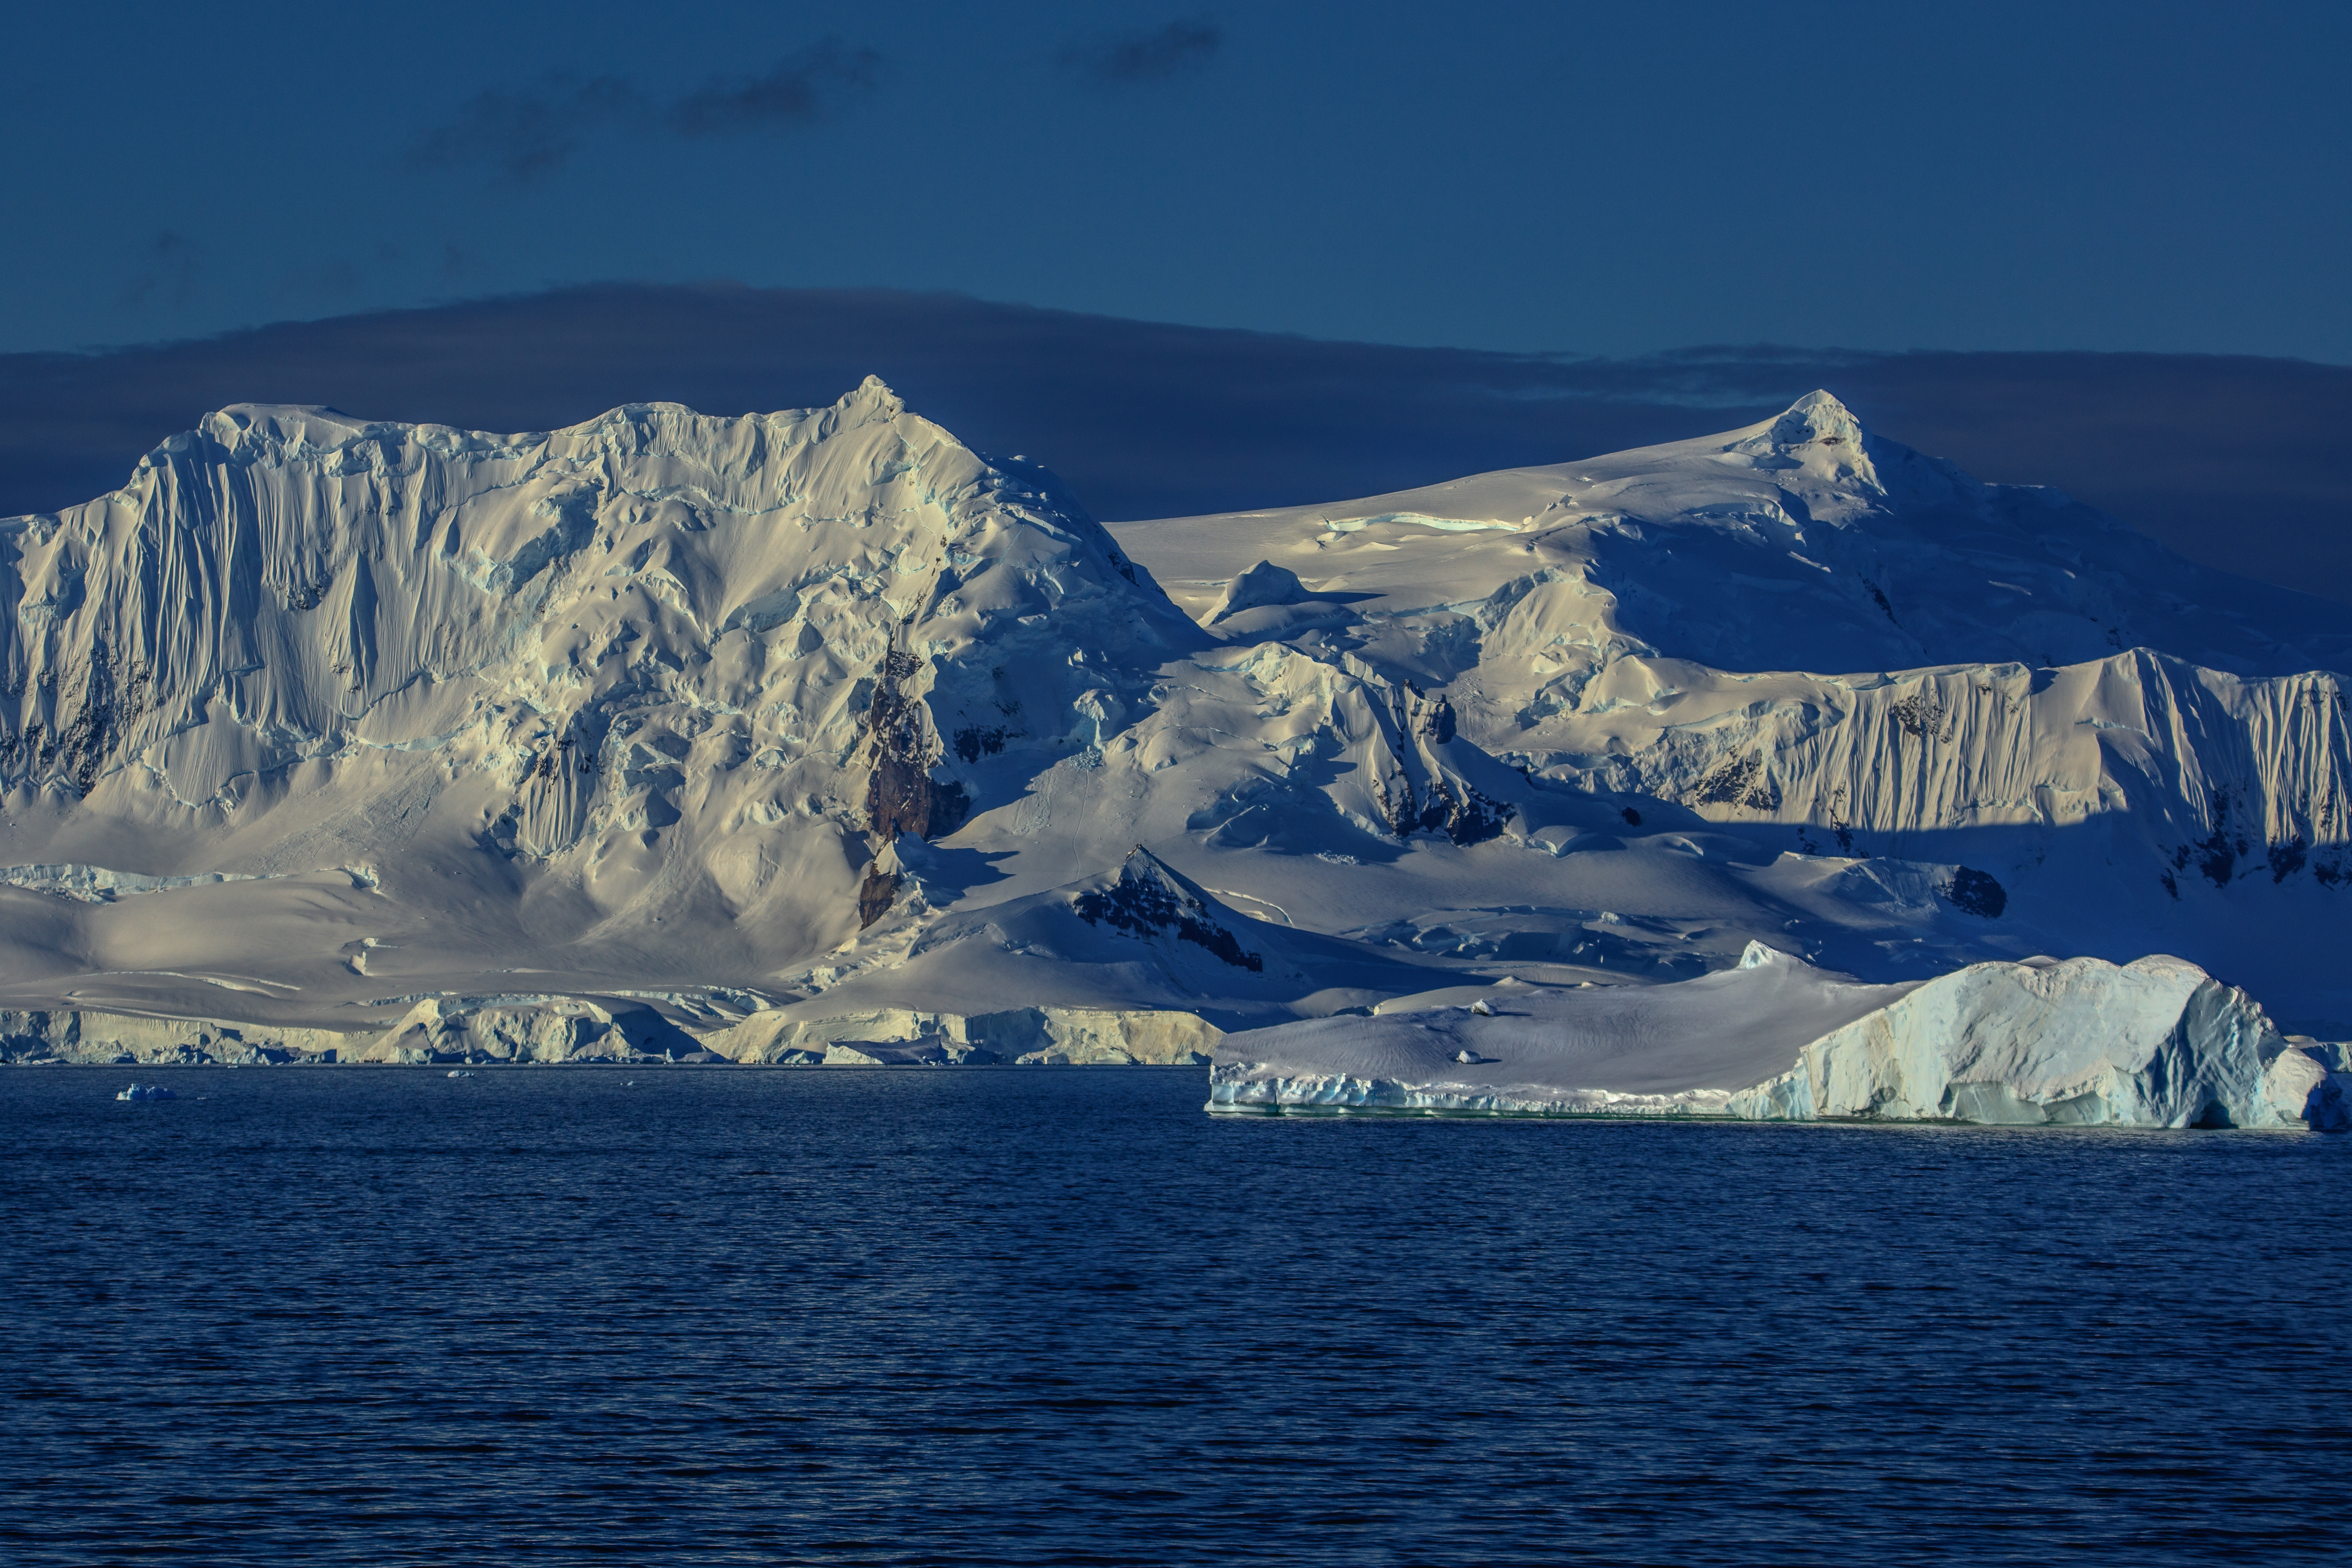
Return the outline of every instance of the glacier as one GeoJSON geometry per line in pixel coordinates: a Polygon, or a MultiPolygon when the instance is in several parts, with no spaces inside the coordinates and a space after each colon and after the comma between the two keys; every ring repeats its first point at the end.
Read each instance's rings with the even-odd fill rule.
{"type": "MultiPolygon", "coordinates": [[[[1937,986],[2059,955],[2137,975],[2161,953],[2255,997],[2311,1041],[2264,1058],[2274,1095],[2333,1093],[2315,1036],[2352,1036],[2344,677],[2352,645],[2339,607],[2195,566],[2056,491],[1987,484],[1871,433],[1826,392],[1745,430],[1340,503],[1103,525],[1043,466],[973,451],[872,379],[828,407],[728,417],[635,404],[564,430],[493,434],[258,404],[221,409],[142,458],[120,490],[0,531],[0,1058],[17,1060],[1220,1062],[1227,1042],[1291,1026],[1344,1037],[1405,998],[1510,985],[1592,1006],[1685,1008],[1685,986],[1758,985],[1758,945],[1850,987],[1937,986]]],[[[1772,1091],[1780,1114],[1946,1115],[2015,1108],[1930,1084],[1931,1028],[1894,999],[1831,1023],[1799,1008],[1737,1082],[1664,1089],[1611,1073],[1559,1089],[1627,1095],[1772,1091]],[[1828,1045],[1885,1009],[1904,1046],[1828,1045]],[[1885,1089],[1858,1111],[1839,1085],[1885,1089]]],[[[2261,1121],[2236,1088],[2215,1101],[2238,1126],[2261,1121]]],[[[2184,1112],[2101,1089],[2142,1120],[2184,1112]]]]}

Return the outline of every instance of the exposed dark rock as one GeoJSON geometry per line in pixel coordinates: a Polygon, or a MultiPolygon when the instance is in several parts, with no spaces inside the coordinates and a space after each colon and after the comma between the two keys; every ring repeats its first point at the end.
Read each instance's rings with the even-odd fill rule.
{"type": "Polygon", "coordinates": [[[1760,810],[1777,809],[1781,798],[1778,785],[1766,775],[1763,757],[1727,757],[1699,781],[1691,798],[1694,804],[1726,804],[1760,810]]]}
{"type": "Polygon", "coordinates": [[[956,730],[953,738],[954,749],[966,763],[976,763],[982,755],[993,755],[1002,752],[1012,731],[1004,726],[989,727],[968,725],[956,730]]]}
{"type": "Polygon", "coordinates": [[[2226,789],[2215,793],[2211,822],[2211,833],[2208,838],[2190,847],[2196,855],[2200,870],[2217,887],[2227,885],[2233,872],[2237,857],[2244,846],[2233,844],[2228,829],[2230,797],[2226,789]]]}
{"type": "Polygon", "coordinates": [[[2218,834],[2199,846],[2199,868],[2217,887],[2226,885],[2233,873],[2236,854],[2225,838],[2218,834]]]}
{"type": "Polygon", "coordinates": [[[961,782],[933,783],[929,826],[931,838],[942,837],[954,832],[969,815],[972,803],[969,793],[961,782]]]}
{"type": "Polygon", "coordinates": [[[1122,878],[1107,889],[1083,891],[1076,900],[1076,912],[1090,925],[1100,924],[1139,937],[1168,934],[1202,948],[1230,965],[1262,973],[1264,966],[1262,955],[1245,951],[1231,931],[1206,920],[1206,910],[1155,880],[1122,878]]]}
{"type": "Polygon", "coordinates": [[[902,879],[898,872],[882,872],[877,860],[869,866],[859,890],[857,902],[860,931],[867,928],[890,908],[902,879]]]}
{"type": "Polygon", "coordinates": [[[1962,866],[1957,869],[1949,884],[1942,890],[1947,900],[1962,912],[1990,920],[1999,918],[2004,911],[2007,900],[2005,890],[1990,874],[1962,866]]]}
{"type": "Polygon", "coordinates": [[[1627,826],[1639,826],[1642,823],[1642,816],[1636,809],[1628,806],[1622,809],[1621,816],[1627,826]]]}
{"type": "Polygon", "coordinates": [[[1891,711],[1898,725],[1908,733],[1923,739],[1933,739],[1948,743],[1953,739],[1957,716],[1932,689],[1924,689],[1919,692],[1891,704],[1891,711]]]}
{"type": "Polygon", "coordinates": [[[2273,843],[2268,847],[2268,860],[2273,872],[2274,884],[2282,881],[2305,864],[2307,855],[2306,847],[2298,836],[2281,843],[2273,843]]]}
{"type": "Polygon", "coordinates": [[[906,682],[922,669],[922,662],[898,645],[898,632],[891,632],[891,651],[886,655],[866,707],[866,737],[873,747],[866,785],[866,826],[890,840],[907,831],[924,840],[955,829],[970,805],[961,785],[941,785],[931,778],[931,729],[929,711],[919,698],[906,691],[906,682]]]}
{"type": "Polygon", "coordinates": [[[1444,779],[1436,782],[1424,800],[1417,796],[1409,780],[1400,773],[1386,781],[1374,780],[1373,790],[1390,830],[1402,839],[1416,832],[1441,832],[1456,846],[1468,846],[1494,839],[1502,833],[1510,815],[1507,807],[1487,798],[1474,788],[1462,784],[1458,798],[1444,779]]]}
{"type": "Polygon", "coordinates": [[[34,717],[17,734],[0,737],[0,773],[21,783],[60,771],[81,794],[92,789],[131,722],[148,709],[152,673],[143,668],[115,670],[107,645],[99,642],[93,648],[91,667],[83,674],[75,696],[67,699],[53,671],[40,682],[59,691],[51,723],[34,717]]]}
{"type": "Polygon", "coordinates": [[[1443,831],[1453,844],[1463,847],[1487,841],[1501,836],[1508,818],[1508,808],[1488,799],[1475,790],[1464,786],[1461,799],[1456,799],[1441,788],[1423,807],[1421,825],[1425,830],[1443,831]]]}

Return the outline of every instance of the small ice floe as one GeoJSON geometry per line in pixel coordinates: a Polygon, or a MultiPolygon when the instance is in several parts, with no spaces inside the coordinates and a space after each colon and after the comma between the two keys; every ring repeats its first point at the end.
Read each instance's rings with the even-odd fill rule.
{"type": "Polygon", "coordinates": [[[453,1069],[446,1074],[447,1078],[452,1079],[470,1078],[475,1075],[471,1072],[464,1070],[457,1070],[453,1069]]]}
{"type": "Polygon", "coordinates": [[[167,1087],[158,1085],[142,1086],[134,1082],[114,1098],[119,1101],[172,1100],[177,1098],[175,1092],[167,1087]]]}
{"type": "Polygon", "coordinates": [[[1475,1065],[1493,1062],[1499,1059],[1482,1056],[1474,1050],[1465,1047],[1454,1053],[1452,1059],[1458,1063],[1465,1065],[1475,1065]]]}

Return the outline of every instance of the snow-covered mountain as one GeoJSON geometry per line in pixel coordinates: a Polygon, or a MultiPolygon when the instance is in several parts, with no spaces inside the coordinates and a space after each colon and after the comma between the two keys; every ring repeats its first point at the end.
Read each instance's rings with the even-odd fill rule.
{"type": "MultiPolygon", "coordinates": [[[[1865,975],[1913,976],[1982,957],[2091,953],[2121,963],[2155,950],[2180,953],[2245,982],[2299,1018],[2352,1018],[2352,994],[2328,955],[2352,930],[2352,739],[2342,700],[2352,633],[2338,605],[2195,566],[2060,493],[1987,484],[1866,432],[1834,398],[1817,391],[1772,421],[1716,437],[1331,505],[1125,525],[1114,531],[1221,642],[1265,669],[1275,647],[1442,701],[1462,783],[1488,762],[1519,772],[1523,783],[1478,773],[1474,786],[1507,805],[1501,837],[1565,858],[1681,842],[1685,876],[1562,868],[1535,902],[1764,931],[1777,913],[1815,954],[1865,975]]],[[[1300,793],[1268,785],[1236,793],[1211,837],[1279,845],[1300,793]]],[[[1475,929],[1528,938],[1530,921],[1496,909],[1475,929]]],[[[1478,938],[1453,912],[1415,921],[1478,938]]]]}
{"type": "Polygon", "coordinates": [[[2352,642],[2335,606],[2200,569],[2053,492],[1987,485],[1866,433],[1825,393],[1747,431],[1321,508],[1101,526],[1042,468],[971,452],[872,380],[831,408],[727,419],[641,405],[563,431],[510,436],[362,422],[320,409],[235,406],[150,454],[121,490],[67,511],[0,523],[0,1006],[47,1019],[159,1014],[371,1037],[431,1003],[431,1037],[546,995],[594,1026],[764,1060],[847,1039],[1185,1057],[1220,1030],[1335,1014],[1463,984],[1660,981],[1728,968],[1758,940],[1878,983],[1910,983],[1980,960],[2176,953],[2259,995],[2290,1022],[2352,1018],[2334,952],[2352,931],[2342,679],[2352,642]]]}

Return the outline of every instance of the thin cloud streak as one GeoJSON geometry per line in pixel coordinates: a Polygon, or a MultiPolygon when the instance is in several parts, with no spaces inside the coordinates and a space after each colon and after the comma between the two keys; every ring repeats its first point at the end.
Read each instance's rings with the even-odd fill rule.
{"type": "Polygon", "coordinates": [[[563,73],[551,73],[526,89],[490,88],[461,105],[454,121],[427,133],[419,147],[419,160],[431,167],[451,167],[477,162],[494,163],[508,179],[520,184],[551,172],[570,158],[587,131],[636,119],[644,112],[645,96],[625,79],[610,76],[583,79],[563,73]]]}
{"type": "Polygon", "coordinates": [[[777,63],[770,71],[756,77],[715,77],[670,105],[664,117],[670,127],[684,136],[705,136],[777,127],[796,127],[820,122],[847,96],[871,90],[878,82],[884,58],[873,47],[850,47],[835,37],[830,37],[777,63]]]}
{"type": "Polygon", "coordinates": [[[882,374],[916,408],[984,451],[1028,453],[1060,472],[1098,516],[1131,519],[1334,500],[1727,429],[1768,416],[1814,386],[1828,386],[1875,429],[1993,480],[2057,485],[2200,561],[2352,603],[2352,368],[2250,357],[2086,353],[1869,353],[1716,347],[1623,361],[1397,347],[1158,324],[897,291],[604,285],[417,310],[362,314],[101,353],[0,355],[0,515],[68,506],[118,487],[142,452],[222,405],[242,401],[328,404],[362,416],[506,431],[556,428],[626,402],[673,401],[720,414],[828,405],[869,373],[882,374]]]}
{"type": "Polygon", "coordinates": [[[558,71],[521,88],[492,87],[464,102],[451,121],[426,133],[416,145],[419,163],[437,169],[487,163],[513,184],[525,184],[551,174],[571,159],[587,136],[603,131],[664,132],[689,138],[808,127],[824,121],[878,84],[885,61],[880,52],[831,37],[779,60],[763,74],[711,76],[688,91],[666,100],[617,75],[583,78],[558,71]]]}
{"type": "Polygon", "coordinates": [[[1098,87],[1119,88],[1153,84],[1208,68],[1221,51],[1223,40],[1223,29],[1204,20],[1175,20],[1159,29],[1074,40],[1056,54],[1056,62],[1067,71],[1098,87]]]}
{"type": "Polygon", "coordinates": [[[194,296],[202,269],[202,252],[195,241],[176,230],[163,230],[139,252],[139,268],[123,288],[121,300],[124,305],[139,309],[156,303],[176,306],[187,304],[194,296]]]}

